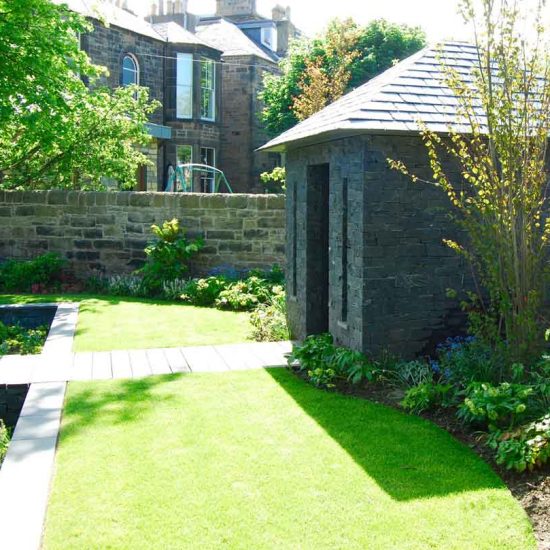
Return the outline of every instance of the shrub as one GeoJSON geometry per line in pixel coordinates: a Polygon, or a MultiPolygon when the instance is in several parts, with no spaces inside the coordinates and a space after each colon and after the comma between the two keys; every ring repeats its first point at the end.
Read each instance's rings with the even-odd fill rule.
{"type": "Polygon", "coordinates": [[[260,304],[268,304],[275,293],[284,291],[281,287],[275,287],[267,281],[256,276],[249,276],[247,279],[233,283],[229,283],[226,289],[222,290],[215,302],[217,308],[238,311],[247,311],[255,308],[260,304]]]}
{"type": "Polygon", "coordinates": [[[497,386],[485,383],[473,382],[466,390],[466,396],[463,403],[459,406],[458,417],[469,423],[486,425],[492,430],[499,428],[508,428],[516,425],[518,421],[526,416],[529,401],[534,389],[530,386],[519,384],[503,383],[497,386]]]}
{"type": "Polygon", "coordinates": [[[550,413],[534,422],[518,428],[512,432],[495,431],[488,439],[489,446],[496,450],[496,462],[504,467],[521,472],[543,466],[550,461],[550,413]]]}
{"type": "Polygon", "coordinates": [[[172,280],[163,282],[162,297],[167,300],[174,301],[180,300],[182,295],[185,291],[189,282],[188,280],[182,279],[176,279],[172,280]]]}
{"type": "Polygon", "coordinates": [[[26,261],[14,260],[9,260],[0,266],[0,289],[5,292],[31,292],[36,284],[50,289],[59,286],[65,261],[57,253],[46,253],[34,259],[26,261]]]}
{"type": "Polygon", "coordinates": [[[425,361],[419,360],[413,360],[415,361],[403,362],[398,362],[390,366],[390,370],[386,371],[386,376],[392,381],[400,386],[409,387],[415,387],[425,383],[432,383],[434,376],[434,372],[431,365],[425,361]]]}
{"type": "Polygon", "coordinates": [[[260,174],[260,179],[261,183],[265,186],[266,192],[271,193],[286,193],[286,169],[283,167],[276,167],[270,172],[264,172],[260,174]]]}
{"type": "Polygon", "coordinates": [[[197,279],[191,280],[185,285],[183,294],[180,297],[183,301],[190,304],[199,306],[210,307],[214,305],[221,292],[228,287],[229,282],[224,276],[213,276],[203,279],[197,279]]]}
{"type": "Polygon", "coordinates": [[[216,308],[237,311],[248,311],[254,309],[260,303],[258,297],[249,291],[246,281],[241,281],[236,283],[232,283],[229,287],[221,292],[215,302],[216,308]]]}
{"type": "Polygon", "coordinates": [[[366,356],[356,351],[334,345],[332,336],[328,334],[308,336],[301,346],[295,347],[288,363],[292,365],[298,362],[300,371],[305,372],[312,383],[318,387],[333,388],[337,380],[347,380],[354,384],[372,380],[377,376],[378,370],[376,364],[370,362],[366,356]]]}
{"type": "Polygon", "coordinates": [[[450,384],[441,384],[430,382],[424,382],[409,389],[406,393],[405,397],[401,403],[403,408],[414,413],[418,413],[438,407],[449,407],[453,402],[453,386],[450,384]]]}
{"type": "Polygon", "coordinates": [[[512,371],[505,356],[504,348],[496,349],[479,338],[469,336],[465,338],[461,337],[449,338],[443,343],[438,346],[437,351],[440,365],[445,377],[454,383],[464,388],[474,381],[492,383],[496,384],[507,381],[511,381],[512,371]]]}
{"type": "Polygon", "coordinates": [[[8,429],[5,425],[2,419],[0,419],[0,466],[4,459],[7,452],[10,440],[10,433],[8,429]]]}
{"type": "Polygon", "coordinates": [[[190,242],[186,239],[177,219],[163,222],[162,226],[153,225],[151,229],[157,239],[145,249],[147,260],[145,264],[136,274],[141,275],[146,289],[152,294],[160,294],[164,281],[168,281],[183,278],[188,272],[188,262],[191,257],[198,253],[203,246],[203,241],[200,239],[190,242]]]}
{"type": "Polygon", "coordinates": [[[284,291],[279,286],[280,290],[275,292],[269,303],[261,305],[252,312],[250,316],[250,321],[253,328],[252,336],[257,341],[281,341],[290,339],[286,316],[286,297],[284,291]]]}
{"type": "Polygon", "coordinates": [[[285,280],[285,274],[283,269],[277,264],[274,264],[270,269],[266,270],[258,269],[250,270],[247,275],[247,277],[256,277],[272,283],[273,285],[284,286],[285,280]]]}
{"type": "Polygon", "coordinates": [[[24,355],[40,353],[46,339],[48,332],[48,327],[42,326],[35,329],[27,329],[23,328],[19,325],[13,325],[7,326],[0,321],[0,355],[11,354],[17,354],[24,355]]]}
{"type": "Polygon", "coordinates": [[[106,279],[106,289],[108,294],[115,296],[122,296],[139,297],[148,295],[143,279],[134,275],[114,275],[106,279]]]}

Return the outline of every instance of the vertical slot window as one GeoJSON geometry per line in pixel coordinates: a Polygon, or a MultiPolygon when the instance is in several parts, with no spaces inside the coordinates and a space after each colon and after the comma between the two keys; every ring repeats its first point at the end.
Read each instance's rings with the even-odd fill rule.
{"type": "Polygon", "coordinates": [[[291,219],[292,227],[291,260],[292,272],[292,284],[291,293],[294,298],[297,294],[297,184],[293,182],[292,187],[292,221],[291,219]]]}
{"type": "Polygon", "coordinates": [[[342,272],[341,286],[341,321],[346,323],[348,319],[348,258],[349,236],[348,211],[348,178],[344,178],[342,185],[342,252],[341,256],[342,262],[341,268],[342,272]]]}

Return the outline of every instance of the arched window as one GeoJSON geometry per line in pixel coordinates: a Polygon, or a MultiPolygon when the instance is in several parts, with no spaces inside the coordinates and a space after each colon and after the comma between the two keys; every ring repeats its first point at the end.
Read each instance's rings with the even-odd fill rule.
{"type": "Polygon", "coordinates": [[[139,85],[139,68],[138,63],[135,57],[130,54],[126,54],[123,59],[122,64],[122,86],[139,85]]]}

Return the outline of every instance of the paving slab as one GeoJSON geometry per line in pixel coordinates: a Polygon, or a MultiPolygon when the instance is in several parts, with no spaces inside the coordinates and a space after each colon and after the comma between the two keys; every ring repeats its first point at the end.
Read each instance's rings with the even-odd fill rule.
{"type": "Polygon", "coordinates": [[[149,362],[151,369],[153,375],[158,375],[169,374],[172,372],[168,361],[164,352],[160,349],[150,349],[146,351],[149,362]]]}
{"type": "Polygon", "coordinates": [[[152,372],[146,350],[129,350],[129,355],[133,378],[139,378],[146,377],[152,375],[152,372]]]}
{"type": "Polygon", "coordinates": [[[191,347],[179,348],[185,358],[190,368],[192,373],[207,372],[221,372],[229,370],[229,367],[222,357],[216,352],[213,346],[203,346],[199,347],[191,347]]]}
{"type": "Polygon", "coordinates": [[[87,381],[92,379],[93,365],[93,354],[90,352],[85,352],[81,353],[75,353],[72,371],[70,376],[70,380],[76,380],[87,381]]]}
{"type": "Polygon", "coordinates": [[[92,356],[92,380],[105,380],[112,379],[113,375],[111,365],[111,352],[95,352],[92,356]]]}
{"type": "Polygon", "coordinates": [[[132,378],[132,368],[131,368],[129,352],[127,351],[118,350],[111,352],[111,360],[112,374],[114,379],[128,379],[132,378]]]}
{"type": "Polygon", "coordinates": [[[190,368],[184,356],[179,348],[164,348],[162,350],[164,354],[167,359],[171,372],[176,373],[187,373],[191,372],[190,368]]]}

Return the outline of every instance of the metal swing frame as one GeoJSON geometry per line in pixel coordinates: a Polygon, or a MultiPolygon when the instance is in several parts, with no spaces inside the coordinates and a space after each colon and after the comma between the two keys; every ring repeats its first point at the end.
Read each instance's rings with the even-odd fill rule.
{"type": "Polygon", "coordinates": [[[219,193],[224,191],[220,191],[221,186],[225,186],[225,193],[233,194],[233,191],[224,173],[220,170],[214,167],[207,165],[190,163],[177,165],[169,179],[164,192],[193,192],[193,183],[195,174],[205,174],[211,177],[209,193],[219,193]]]}

